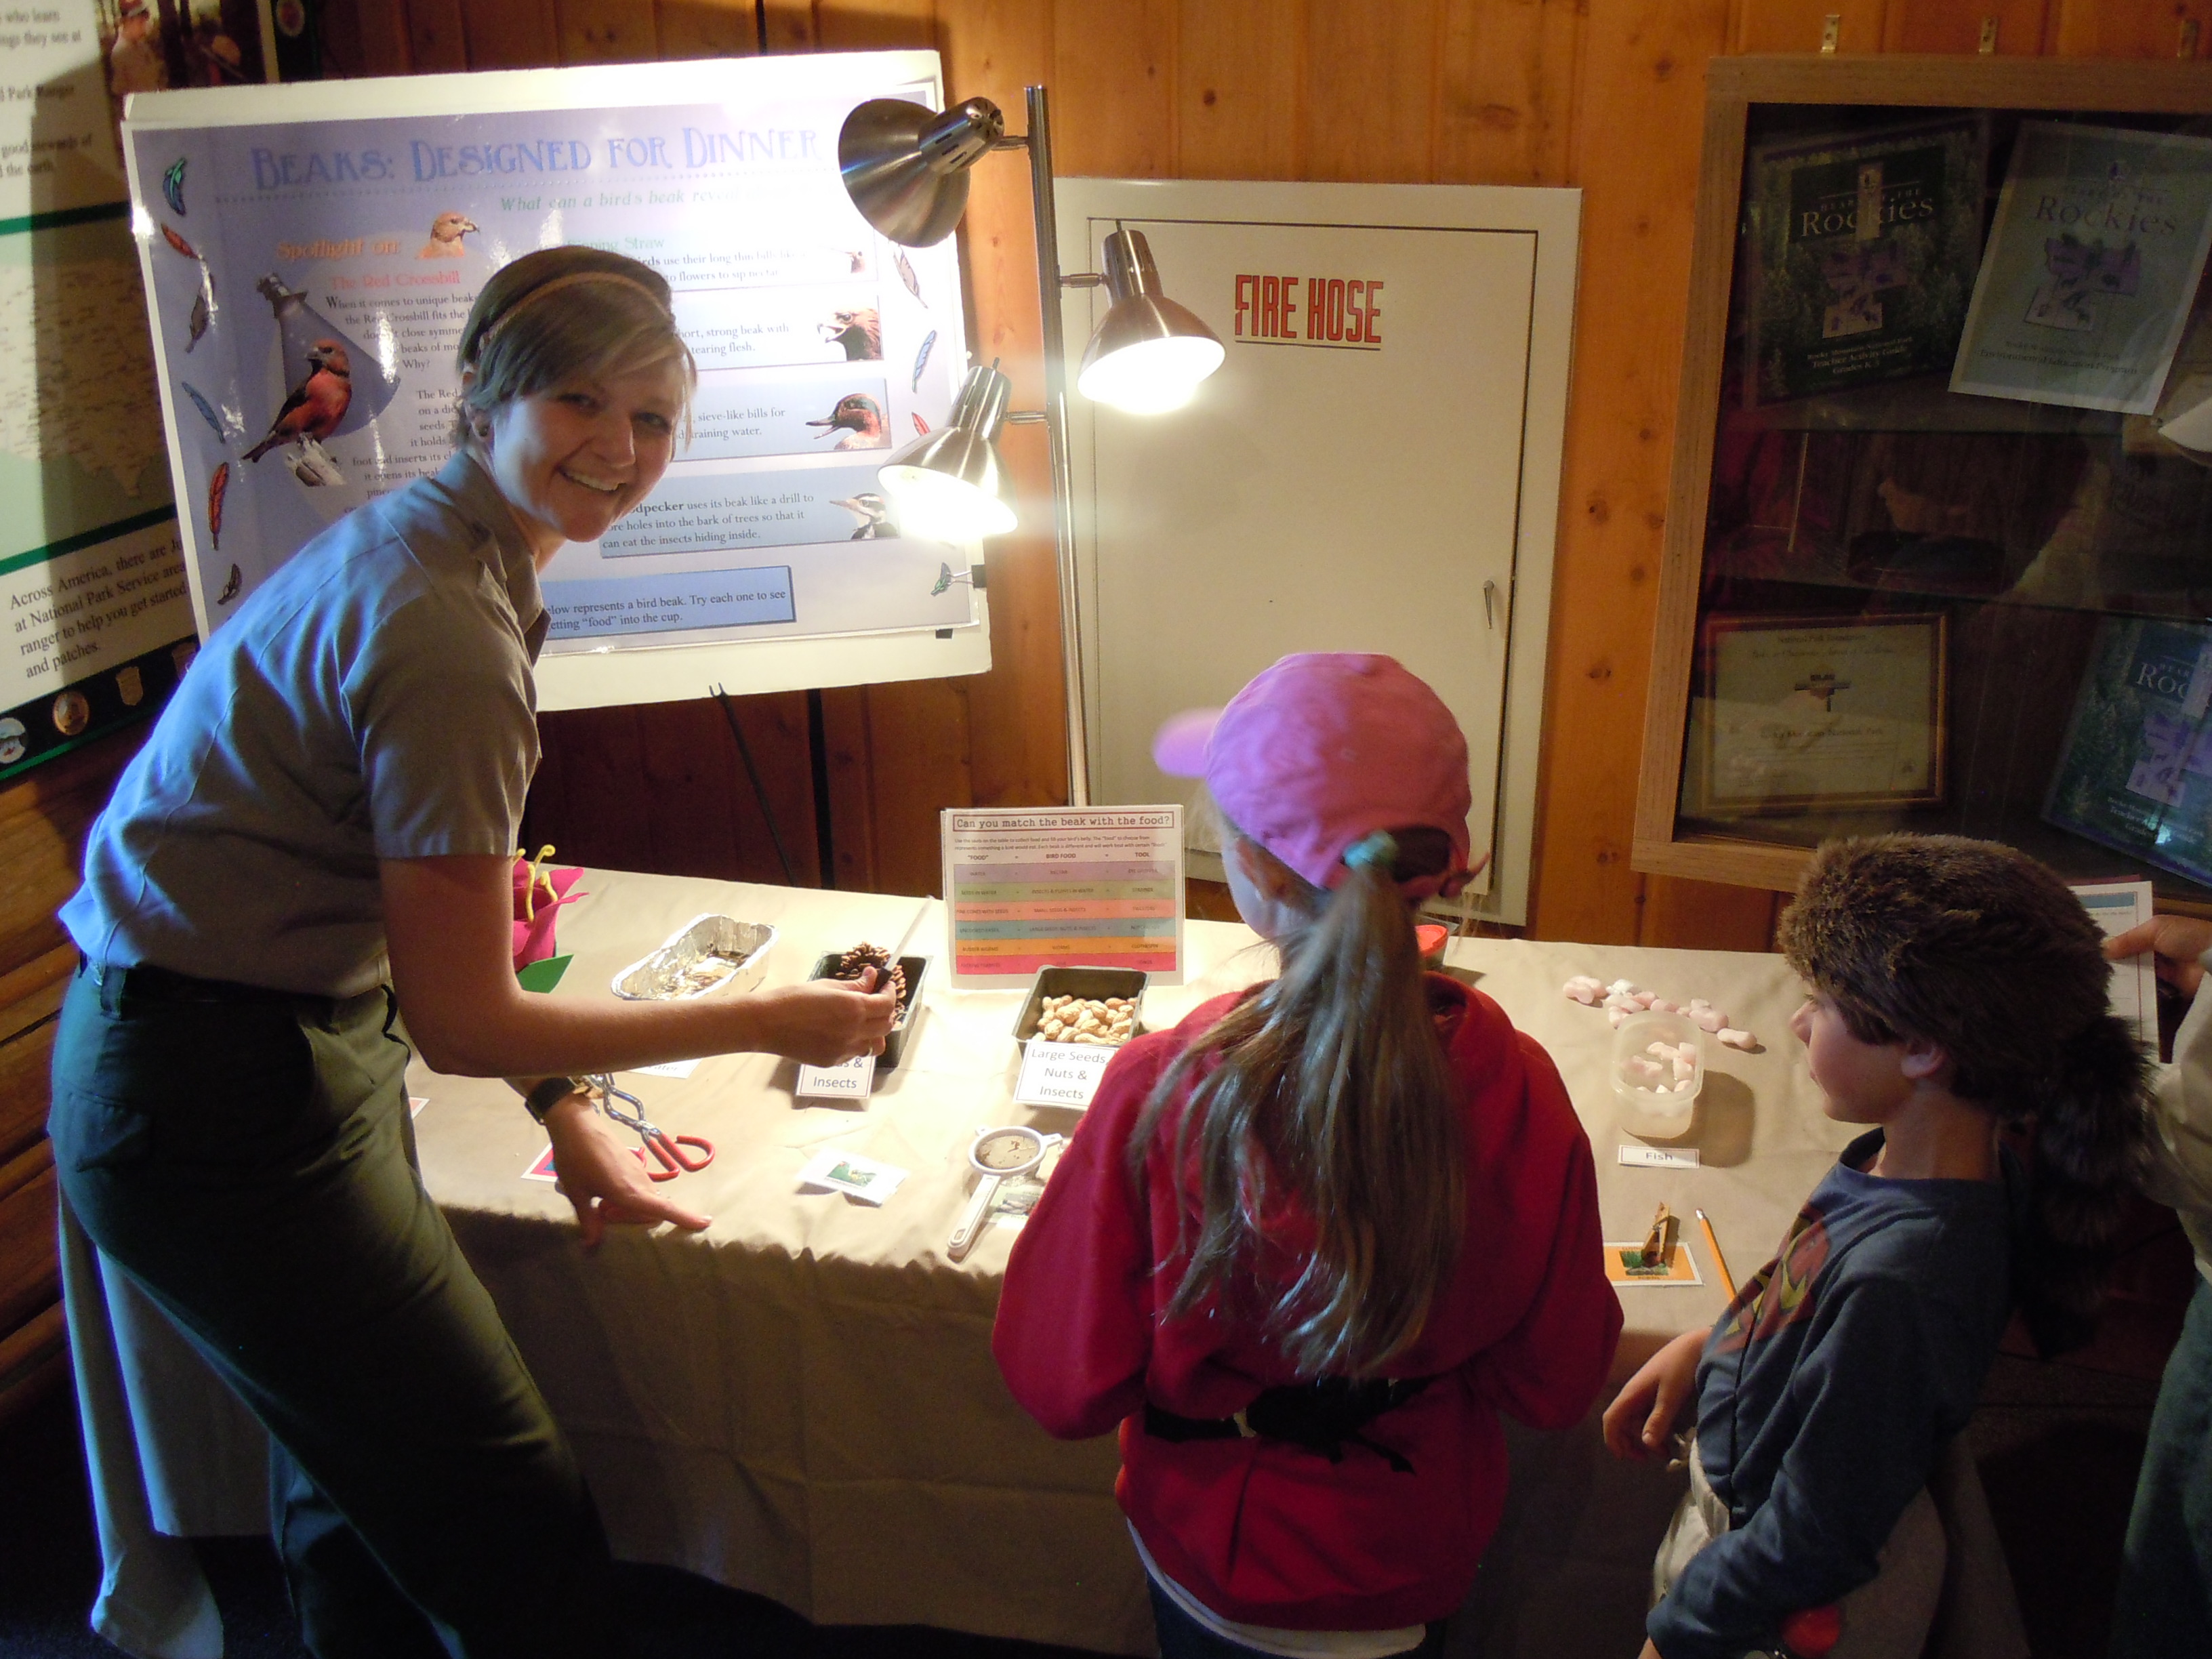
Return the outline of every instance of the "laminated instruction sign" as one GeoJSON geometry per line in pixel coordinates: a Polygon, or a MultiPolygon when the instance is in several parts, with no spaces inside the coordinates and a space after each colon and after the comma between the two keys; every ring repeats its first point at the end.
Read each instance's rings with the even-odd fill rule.
{"type": "MultiPolygon", "coordinates": [[[[458,338],[474,299],[493,271],[539,247],[582,243],[635,256],[665,276],[700,376],[687,435],[656,490],[598,543],[564,546],[544,573],[548,665],[609,653],[974,628],[978,618],[967,550],[903,537],[876,476],[892,452],[945,422],[967,359],[955,241],[907,250],[878,237],[850,204],[836,170],[837,133],[854,105],[876,96],[941,104],[935,53],[889,52],[168,93],[134,100],[125,131],[135,212],[194,600],[204,631],[220,626],[297,548],[344,514],[441,467],[454,449],[458,338]]],[[[697,695],[711,675],[696,669],[681,695],[697,695]]]]}
{"type": "Polygon", "coordinates": [[[1183,895],[1182,808],[1169,806],[1078,809],[949,809],[942,814],[944,878],[953,984],[959,988],[1012,988],[1024,984],[1043,966],[1079,966],[1139,969],[1167,984],[1181,981],[1183,895]]]}
{"type": "Polygon", "coordinates": [[[197,646],[161,433],[149,414],[155,383],[112,99],[145,32],[141,17],[125,39],[89,0],[46,0],[0,9],[0,781],[158,709],[197,646]]]}

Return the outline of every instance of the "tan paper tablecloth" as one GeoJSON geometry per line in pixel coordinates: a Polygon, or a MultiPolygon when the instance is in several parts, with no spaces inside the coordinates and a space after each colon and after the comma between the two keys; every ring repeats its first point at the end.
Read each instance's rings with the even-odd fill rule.
{"type": "MultiPolygon", "coordinates": [[[[944,977],[943,908],[931,901],[589,872],[559,931],[574,958],[555,996],[606,999],[612,975],[705,910],[778,927],[767,985],[803,978],[818,955],[866,939],[935,957],[904,1057],[863,1109],[797,1103],[792,1063],[750,1054],[703,1060],[688,1080],[629,1073],[623,1081],[662,1126],[712,1139],[716,1160],[669,1189],[715,1221],[703,1236],[621,1231],[592,1257],[579,1250],[567,1204],[550,1186],[520,1179],[544,1140],[499,1083],[411,1073],[423,1173],[583,1459],[619,1556],[681,1567],[778,1600],[820,1623],[919,1623],[1118,1652],[1152,1651],[1141,1577],[1112,1495],[1112,1439],[1070,1445],[1048,1440],[1011,1401],[990,1359],[988,1339],[1012,1229],[993,1227],[963,1264],[947,1262],[944,1246],[968,1187],[965,1147],[977,1127],[1007,1121],[1068,1130],[1071,1114],[1012,1105],[1018,1057],[1010,1034],[1020,994],[952,992],[944,977]],[[882,1208],[797,1188],[798,1170],[816,1151],[834,1145],[912,1171],[882,1208]]],[[[1786,1021],[1801,993],[1777,957],[1460,939],[1449,959],[1554,1054],[1595,1145],[1607,1237],[1639,1239],[1658,1200],[1707,1209],[1739,1278],[1759,1267],[1850,1130],[1824,1120],[1786,1021]],[[1620,1168],[1621,1116],[1608,1085],[1612,1030],[1601,1012],[1565,1000],[1560,983],[1574,972],[1627,978],[1677,1000],[1704,994],[1765,1041],[1763,1053],[1717,1052],[1691,1134],[1705,1167],[1677,1172],[1620,1168]]],[[[232,1401],[113,1273],[76,1273],[70,1283],[72,1322],[88,1337],[112,1329],[122,1376],[84,1394],[111,1577],[103,1606],[111,1632],[198,1629],[189,1576],[143,1566],[147,1605],[135,1605],[131,1562],[155,1563],[163,1535],[258,1528],[264,1480],[232,1401]]],[[[1513,1435],[1516,1487],[1464,1625],[1490,1654],[1633,1653],[1649,1562],[1677,1483],[1661,1470],[1612,1465],[1588,1424],[1570,1436],[1513,1435]]],[[[1188,923],[1189,984],[1149,994],[1146,1024],[1169,1025],[1203,999],[1267,975],[1273,959],[1241,926],[1188,923]]],[[[1711,1321],[1723,1301],[1703,1238],[1686,1233],[1705,1285],[1627,1289],[1621,1375],[1674,1332],[1711,1321]]],[[[79,1343],[79,1366],[100,1365],[104,1339],[79,1343]]],[[[136,1652],[194,1652],[138,1636],[136,1652]]]]}

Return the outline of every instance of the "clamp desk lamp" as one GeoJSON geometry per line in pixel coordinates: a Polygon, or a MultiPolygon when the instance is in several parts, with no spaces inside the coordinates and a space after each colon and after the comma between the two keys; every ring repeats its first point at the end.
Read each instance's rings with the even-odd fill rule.
{"type": "Polygon", "coordinates": [[[900,451],[878,474],[903,530],[939,540],[973,540],[1011,532],[1016,517],[1001,495],[1003,471],[994,445],[1003,422],[1044,424],[1051,464],[1066,720],[1070,805],[1090,804],[1066,401],[1065,349],[1059,294],[1065,288],[1106,286],[1113,302],[1086,348],[1076,384],[1083,396],[1139,415],[1181,408],[1225,357],[1222,343],[1198,317],[1165,295],[1144,234],[1120,228],[1106,241],[1104,273],[1060,273],[1046,88],[1026,88],[1029,133],[1007,137],[1001,111],[987,99],[969,99],[941,112],[902,100],[872,100],[855,106],[840,131],[839,160],[842,181],[855,208],[886,239],[910,246],[931,246],[951,232],[967,206],[969,168],[993,149],[1026,149],[1030,162],[1046,390],[1043,410],[1008,412],[1011,384],[994,364],[970,367],[947,427],[900,451]]]}

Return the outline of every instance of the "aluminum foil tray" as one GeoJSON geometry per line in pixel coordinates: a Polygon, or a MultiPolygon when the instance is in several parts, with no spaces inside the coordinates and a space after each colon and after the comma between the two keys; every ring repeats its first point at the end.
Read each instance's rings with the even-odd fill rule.
{"type": "Polygon", "coordinates": [[[777,929],[767,924],[743,921],[721,915],[703,915],[694,919],[655,951],[617,973],[611,984],[615,995],[630,1000],[684,1000],[727,988],[753,989],[765,975],[765,958],[777,939],[777,929]]]}

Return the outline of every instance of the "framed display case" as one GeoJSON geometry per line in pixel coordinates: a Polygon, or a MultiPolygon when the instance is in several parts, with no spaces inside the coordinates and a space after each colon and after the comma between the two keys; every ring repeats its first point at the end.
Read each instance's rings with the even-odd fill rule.
{"type": "Polygon", "coordinates": [[[1688,318],[1637,817],[1637,868],[1786,890],[1823,837],[1902,829],[1978,836],[2022,846],[2075,880],[2148,875],[2165,905],[2212,912],[2212,63],[1885,57],[1727,58],[1711,62],[1688,318]]]}

